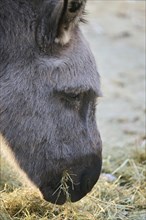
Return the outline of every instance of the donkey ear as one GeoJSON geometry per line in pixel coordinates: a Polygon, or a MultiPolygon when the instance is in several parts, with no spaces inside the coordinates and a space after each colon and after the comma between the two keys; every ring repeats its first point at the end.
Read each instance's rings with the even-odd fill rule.
{"type": "Polygon", "coordinates": [[[49,44],[56,43],[63,45],[68,43],[71,37],[71,33],[73,29],[77,24],[81,18],[84,11],[86,0],[61,0],[57,1],[57,4],[55,0],[51,1],[44,1],[41,8],[40,9],[36,30],[36,40],[39,46],[45,50],[45,48],[47,48],[49,44]]]}
{"type": "Polygon", "coordinates": [[[59,43],[63,45],[68,43],[71,38],[71,33],[73,29],[78,23],[81,19],[82,21],[82,16],[84,12],[85,6],[87,0],[64,0],[63,2],[63,6],[61,16],[59,20],[57,32],[55,40],[55,43],[59,43]]]}
{"type": "Polygon", "coordinates": [[[35,35],[36,41],[38,45],[42,50],[46,51],[48,47],[51,43],[53,43],[57,33],[59,21],[61,17],[63,9],[63,2],[62,0],[57,3],[54,0],[50,1],[42,1],[40,4],[40,2],[35,0],[35,8],[37,16],[37,22],[36,26],[35,35]]]}

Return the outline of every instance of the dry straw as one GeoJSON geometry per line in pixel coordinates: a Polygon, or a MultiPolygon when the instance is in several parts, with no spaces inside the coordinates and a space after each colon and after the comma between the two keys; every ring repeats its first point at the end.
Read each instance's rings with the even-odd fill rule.
{"type": "Polygon", "coordinates": [[[74,204],[70,203],[70,196],[68,192],[68,187],[67,182],[69,181],[73,183],[71,178],[67,171],[65,171],[61,181],[61,183],[55,193],[59,195],[62,190],[65,194],[68,202],[62,206],[53,205],[42,200],[38,191],[22,186],[20,186],[20,182],[17,180],[16,175],[12,174],[11,169],[6,162],[2,160],[1,163],[3,168],[1,171],[1,204],[0,219],[3,220],[70,220],[139,220],[145,220],[146,200],[146,171],[145,167],[146,163],[146,157],[145,152],[135,152],[130,159],[121,160],[121,158],[116,160],[111,163],[105,159],[104,162],[103,168],[115,176],[117,180],[111,181],[101,177],[99,181],[90,193],[85,198],[74,204]]]}

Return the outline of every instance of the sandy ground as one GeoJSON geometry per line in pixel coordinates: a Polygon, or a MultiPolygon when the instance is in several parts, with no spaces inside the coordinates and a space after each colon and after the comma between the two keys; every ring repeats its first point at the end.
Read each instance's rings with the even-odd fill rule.
{"type": "Polygon", "coordinates": [[[133,148],[144,147],[146,137],[145,132],[144,116],[146,111],[145,108],[145,99],[144,95],[145,79],[145,1],[141,0],[140,1],[126,0],[119,1],[113,0],[93,0],[88,3],[87,11],[88,13],[88,24],[83,26],[83,31],[90,44],[98,65],[98,69],[101,76],[101,82],[103,94],[103,98],[100,99],[97,108],[97,120],[99,129],[101,132],[103,143],[103,156],[118,157],[124,156],[128,158],[133,148]]]}

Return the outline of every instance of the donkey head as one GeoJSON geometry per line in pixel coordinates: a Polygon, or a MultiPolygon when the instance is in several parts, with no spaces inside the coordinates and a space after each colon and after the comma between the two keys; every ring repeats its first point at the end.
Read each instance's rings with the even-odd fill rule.
{"type": "Polygon", "coordinates": [[[65,186],[71,201],[73,202],[77,201],[86,195],[92,188],[98,179],[100,174],[101,166],[101,142],[100,135],[97,128],[95,117],[95,110],[97,98],[100,96],[100,88],[99,77],[94,58],[87,43],[82,34],[79,28],[79,24],[83,17],[86,0],[1,0],[0,5],[0,34],[0,68],[1,86],[0,115],[0,131],[7,141],[20,167],[27,175],[30,180],[38,186],[45,199],[53,203],[62,204],[66,202],[67,196],[63,186],[65,186]]]}

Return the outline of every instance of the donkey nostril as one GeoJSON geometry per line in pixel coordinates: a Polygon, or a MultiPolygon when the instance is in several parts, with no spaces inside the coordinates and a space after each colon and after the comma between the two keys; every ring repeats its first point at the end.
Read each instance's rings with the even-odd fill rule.
{"type": "Polygon", "coordinates": [[[90,167],[86,168],[84,172],[81,177],[81,182],[80,189],[83,195],[85,195],[89,192],[90,192],[93,187],[97,181],[99,177],[101,169],[101,162],[100,160],[96,160],[97,162],[90,167]]]}
{"type": "Polygon", "coordinates": [[[92,182],[90,178],[88,177],[90,176],[86,176],[86,175],[82,177],[81,188],[81,190],[83,194],[87,194],[92,188],[93,184],[92,186],[92,182]]]}
{"type": "Polygon", "coordinates": [[[91,183],[90,179],[87,179],[86,184],[86,188],[87,192],[91,190],[91,183]]]}

